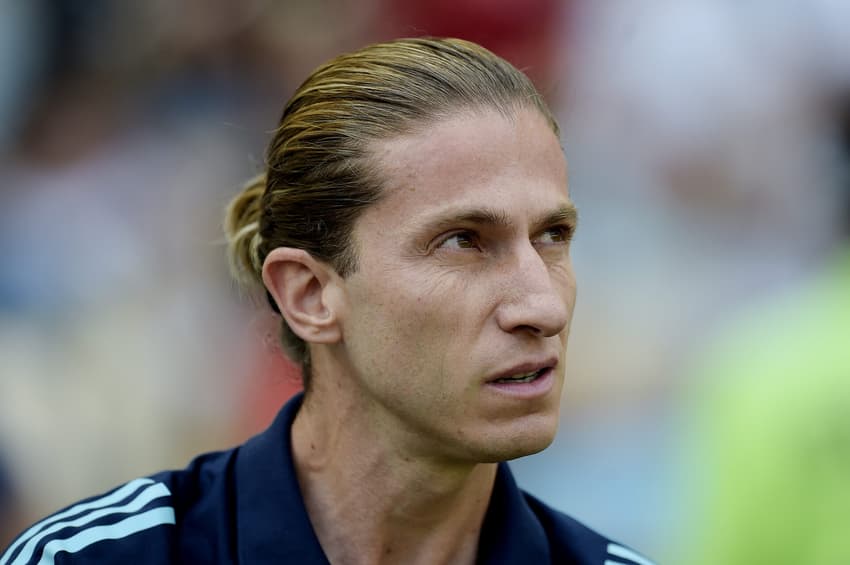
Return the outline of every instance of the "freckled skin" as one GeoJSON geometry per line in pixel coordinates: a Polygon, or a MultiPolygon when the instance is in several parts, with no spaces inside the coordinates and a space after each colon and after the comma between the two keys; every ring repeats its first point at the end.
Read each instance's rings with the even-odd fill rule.
{"type": "Polygon", "coordinates": [[[569,204],[565,161],[558,140],[542,116],[533,110],[520,109],[511,119],[489,110],[464,113],[429,126],[422,131],[378,144],[374,149],[385,184],[385,196],[358,219],[353,234],[359,257],[358,270],[343,281],[344,307],[340,312],[343,340],[337,350],[358,394],[362,423],[405,453],[463,463],[501,461],[537,452],[550,444],[557,428],[566,344],[575,300],[576,287],[567,243],[541,245],[532,225],[533,218],[569,204]],[[505,397],[486,385],[487,379],[528,359],[556,356],[555,384],[545,397],[526,400],[505,397]],[[510,222],[510,227],[482,227],[480,249],[461,248],[445,231],[430,234],[425,227],[432,218],[453,207],[498,209],[510,222]]]}

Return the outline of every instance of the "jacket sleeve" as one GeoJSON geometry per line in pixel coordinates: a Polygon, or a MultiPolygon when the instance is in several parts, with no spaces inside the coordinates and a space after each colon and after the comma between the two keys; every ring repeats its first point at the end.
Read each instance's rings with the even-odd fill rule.
{"type": "Polygon", "coordinates": [[[77,565],[123,563],[170,563],[173,532],[176,519],[170,490],[166,482],[152,478],[139,478],[101,495],[87,499],[57,512],[33,525],[16,538],[0,557],[0,565],[34,565],[73,564],[77,565]]]}

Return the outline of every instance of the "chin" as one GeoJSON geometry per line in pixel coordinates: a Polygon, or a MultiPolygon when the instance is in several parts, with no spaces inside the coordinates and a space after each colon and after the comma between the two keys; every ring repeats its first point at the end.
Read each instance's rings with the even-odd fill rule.
{"type": "Polygon", "coordinates": [[[479,461],[486,463],[492,463],[511,460],[541,452],[553,443],[557,430],[557,418],[552,422],[547,420],[531,422],[517,422],[515,426],[509,426],[498,433],[488,435],[486,444],[480,446],[481,451],[479,461]]]}

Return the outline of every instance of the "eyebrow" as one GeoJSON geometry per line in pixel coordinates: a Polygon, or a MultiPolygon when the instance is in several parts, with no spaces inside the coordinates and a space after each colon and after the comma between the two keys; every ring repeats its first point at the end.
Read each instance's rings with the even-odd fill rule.
{"type": "MultiPolygon", "coordinates": [[[[489,225],[506,229],[512,228],[514,223],[503,209],[484,208],[454,210],[440,215],[431,221],[427,222],[426,229],[438,231],[444,229],[454,228],[464,224],[483,225],[489,225]]],[[[531,223],[534,232],[545,227],[563,223],[567,223],[575,227],[578,221],[578,211],[573,203],[569,202],[551,211],[546,212],[534,218],[531,223]]]]}
{"type": "Polygon", "coordinates": [[[570,202],[549,213],[546,213],[536,219],[531,223],[535,231],[546,227],[565,223],[571,225],[574,230],[578,223],[578,210],[574,204],[570,202]]]}

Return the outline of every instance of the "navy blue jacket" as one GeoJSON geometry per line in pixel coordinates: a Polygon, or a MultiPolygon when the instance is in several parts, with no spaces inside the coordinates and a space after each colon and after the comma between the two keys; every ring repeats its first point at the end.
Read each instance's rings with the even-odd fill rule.
{"type": "MultiPolygon", "coordinates": [[[[198,456],[185,470],[161,472],[150,477],[134,480],[108,493],[82,501],[39,522],[19,536],[0,558],[0,565],[59,564],[252,564],[328,564],[327,560],[310,523],[299,489],[291,454],[290,429],[301,402],[300,395],[288,402],[268,430],[235,449],[198,456]]],[[[648,560],[621,545],[611,541],[518,489],[507,464],[500,465],[481,534],[477,561],[481,564],[511,564],[652,565],[648,560]]]]}

